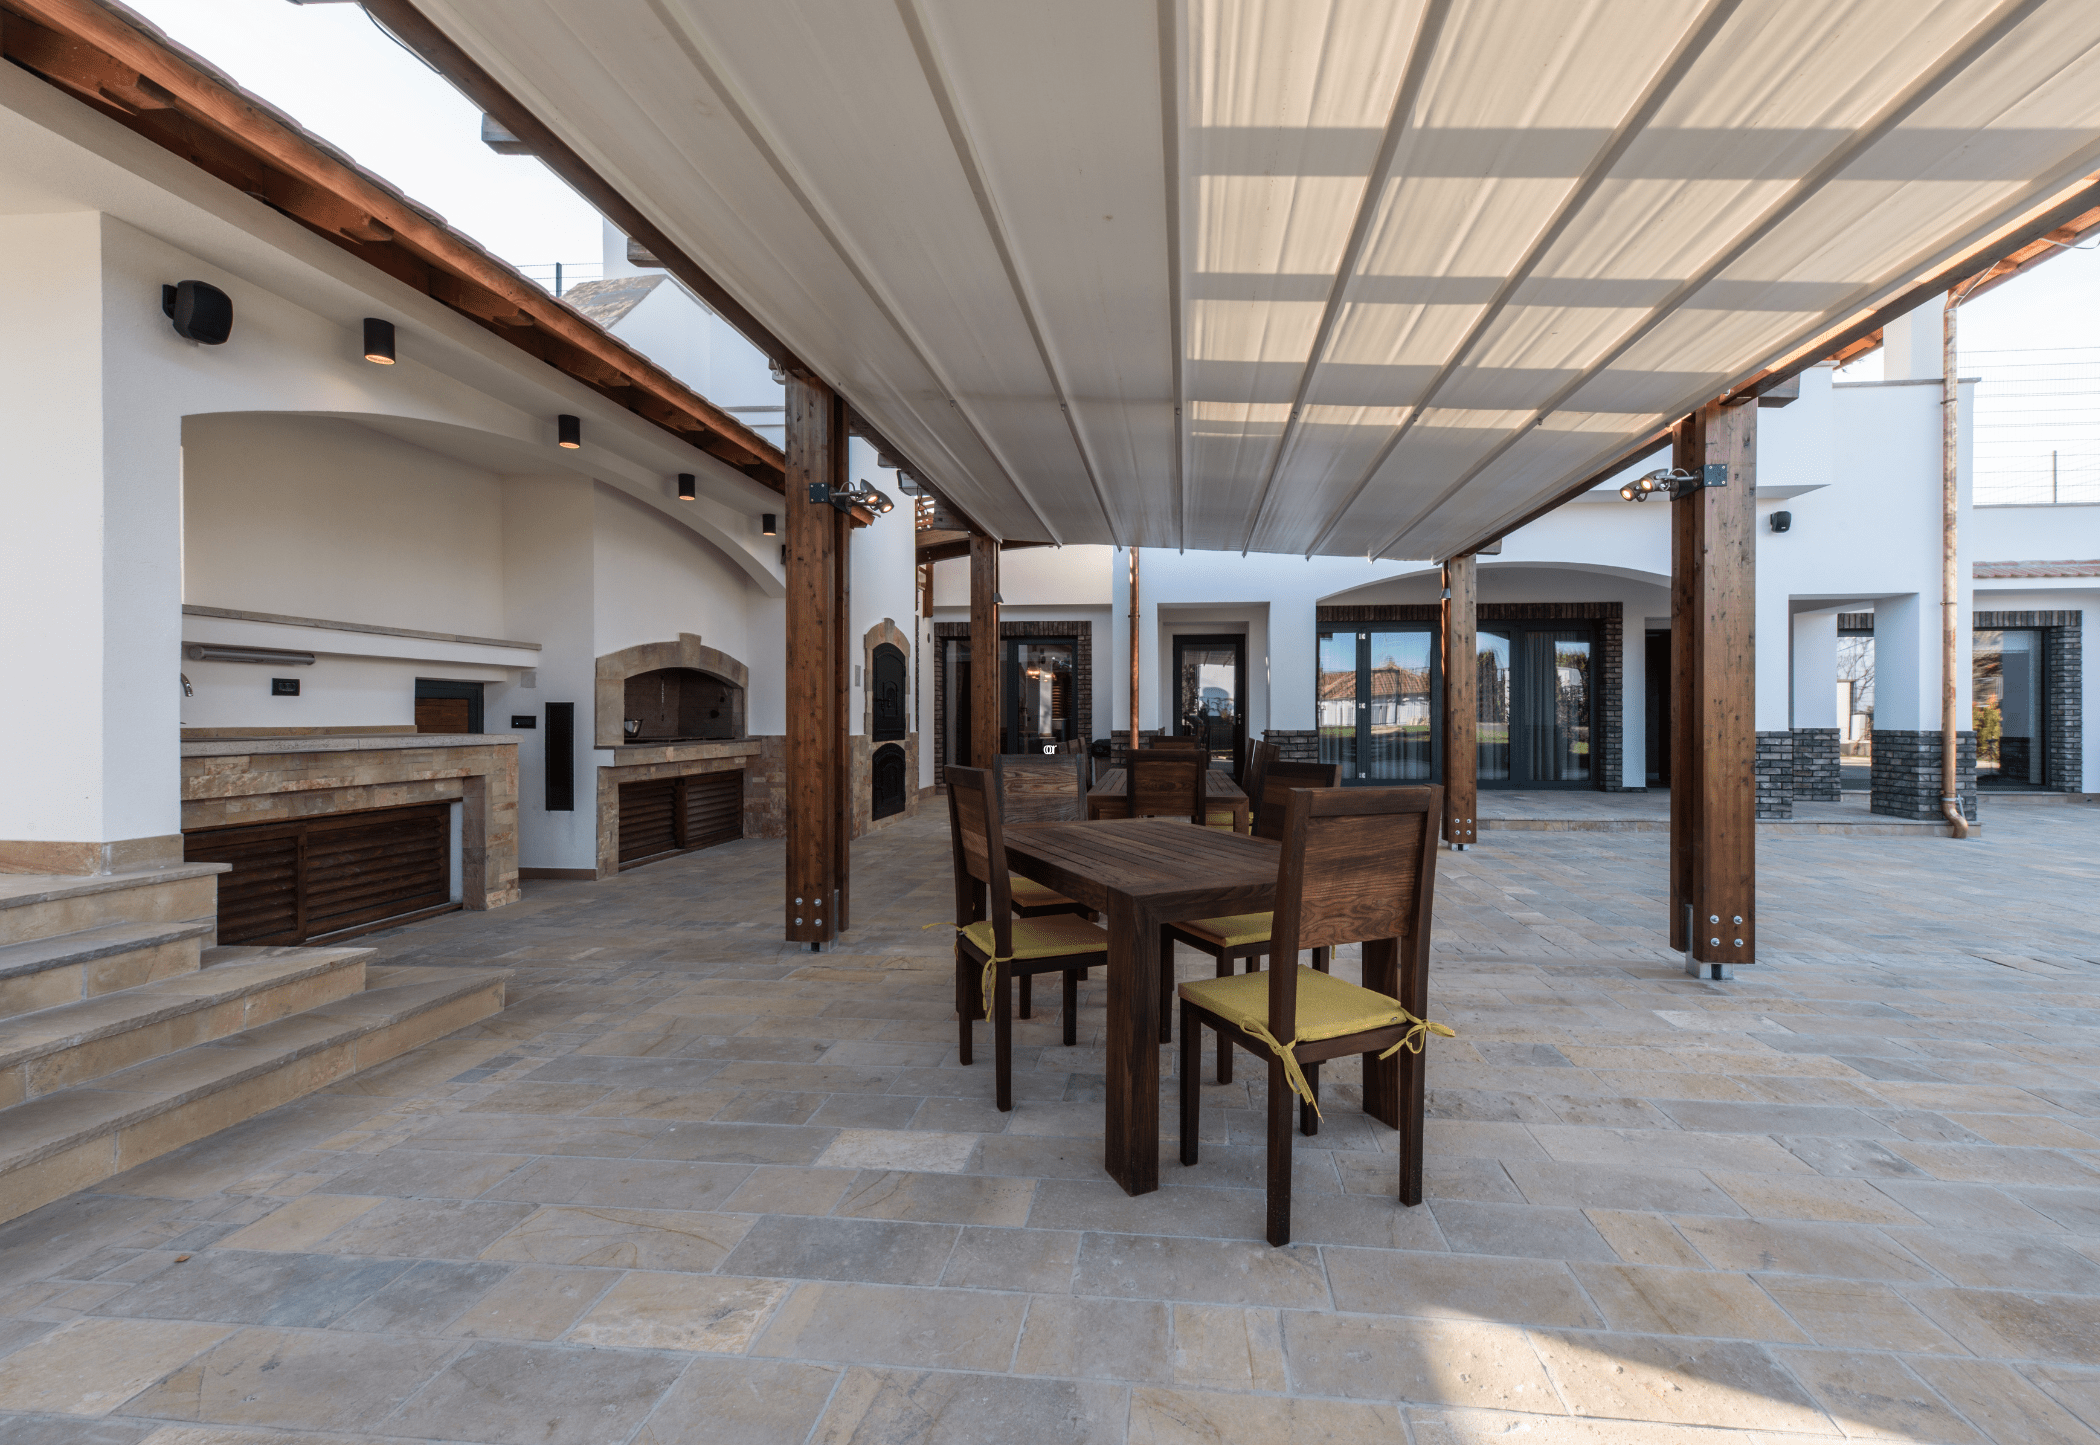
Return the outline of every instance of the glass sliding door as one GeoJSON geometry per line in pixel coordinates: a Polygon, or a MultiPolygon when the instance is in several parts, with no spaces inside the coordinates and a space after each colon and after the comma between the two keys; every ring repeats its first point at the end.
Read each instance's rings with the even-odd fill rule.
{"type": "Polygon", "coordinates": [[[1590,676],[1591,642],[1588,630],[1540,630],[1523,631],[1515,635],[1521,682],[1514,690],[1517,707],[1512,732],[1523,779],[1532,784],[1589,783],[1592,779],[1590,676]]]}
{"type": "Polygon", "coordinates": [[[1235,765],[1244,717],[1245,671],[1245,638],[1238,635],[1204,636],[1176,635],[1173,650],[1176,697],[1176,735],[1198,737],[1203,750],[1213,760],[1235,765]]]}
{"type": "Polygon", "coordinates": [[[1432,672],[1433,636],[1427,630],[1370,632],[1366,637],[1369,690],[1359,699],[1366,704],[1360,713],[1364,720],[1361,755],[1365,780],[1385,784],[1433,781],[1432,672]]]}
{"type": "Polygon", "coordinates": [[[2029,788],[2046,785],[2041,633],[2035,629],[1979,629],[1974,632],[1972,658],[1972,703],[1977,746],[1977,781],[1984,787],[2029,788]]]}
{"type": "Polygon", "coordinates": [[[1006,641],[1007,660],[1002,745],[1002,752],[1020,754],[1055,752],[1062,744],[1076,737],[1076,639],[1010,640],[1006,641]]]}
{"type": "Polygon", "coordinates": [[[1478,781],[1483,785],[1509,782],[1512,778],[1511,724],[1512,716],[1511,637],[1507,632],[1482,628],[1478,631],[1476,664],[1478,781]]]}
{"type": "Polygon", "coordinates": [[[1319,634],[1316,692],[1316,725],[1318,730],[1319,762],[1340,765],[1344,782],[1358,779],[1359,635],[1353,631],[1319,634]]]}

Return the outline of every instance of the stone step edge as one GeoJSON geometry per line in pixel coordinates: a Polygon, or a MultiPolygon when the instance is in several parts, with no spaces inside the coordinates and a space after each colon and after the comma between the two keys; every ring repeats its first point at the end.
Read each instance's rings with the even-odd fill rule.
{"type": "Polygon", "coordinates": [[[177,984],[194,988],[198,979],[214,977],[212,970],[184,974],[0,1020],[0,1070],[158,1024],[167,1020],[312,979],[326,973],[351,967],[376,951],[366,947],[284,951],[317,955],[304,961],[281,957],[219,961],[215,966],[226,986],[213,992],[179,992],[177,984]],[[166,1001],[158,1008],[120,1019],[112,1019],[78,1033],[10,1048],[3,1037],[9,1028],[39,1020],[62,1024],[67,1014],[105,1009],[115,1001],[164,997],[166,1001]],[[263,975],[256,966],[273,962],[288,966],[263,975]],[[243,977],[244,968],[259,976],[243,977]]]}
{"type": "Polygon", "coordinates": [[[216,915],[164,923],[114,923],[0,946],[0,979],[21,977],[198,937],[208,937],[217,931],[216,915]]]}
{"type": "MultiPolygon", "coordinates": [[[[307,1057],[404,1022],[418,1014],[436,1009],[494,985],[500,988],[510,975],[506,970],[478,970],[463,976],[458,983],[399,1009],[363,1017],[321,1037],[272,1052],[270,1056],[230,1070],[187,1089],[152,1098],[122,1110],[113,1111],[32,1148],[0,1154],[0,1178],[156,1116],[294,1064],[307,1057]]],[[[123,1093],[107,1087],[126,1070],[80,1086],[50,1094],[0,1112],[0,1134],[4,1134],[10,1116],[88,1092],[123,1093]]],[[[414,980],[365,990],[367,994],[429,990],[427,980],[414,980]]],[[[220,1049],[242,1036],[235,1034],[162,1057],[155,1065],[201,1049],[220,1049]]],[[[337,1004],[262,1026],[268,1028],[312,1016],[337,1004]]]]}
{"type": "Polygon", "coordinates": [[[122,873],[87,875],[34,874],[0,874],[0,911],[109,892],[119,892],[191,880],[232,871],[230,863],[194,862],[122,873]]]}

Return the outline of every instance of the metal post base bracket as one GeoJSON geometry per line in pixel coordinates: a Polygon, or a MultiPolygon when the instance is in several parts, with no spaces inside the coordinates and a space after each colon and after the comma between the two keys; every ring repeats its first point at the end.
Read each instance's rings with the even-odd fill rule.
{"type": "Polygon", "coordinates": [[[1687,976],[1707,981],[1732,981],[1735,977],[1732,965],[1724,963],[1704,963],[1692,960],[1688,956],[1683,970],[1687,976]]]}

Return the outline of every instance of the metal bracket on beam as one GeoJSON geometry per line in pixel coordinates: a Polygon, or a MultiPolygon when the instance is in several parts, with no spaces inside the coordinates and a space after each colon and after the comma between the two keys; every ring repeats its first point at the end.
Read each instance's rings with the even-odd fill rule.
{"type": "Polygon", "coordinates": [[[1696,475],[1680,471],[1673,472],[1666,479],[1669,484],[1672,500],[1682,500],[1703,489],[1726,487],[1728,478],[1728,466],[1724,463],[1710,463],[1703,466],[1701,473],[1696,475]]]}

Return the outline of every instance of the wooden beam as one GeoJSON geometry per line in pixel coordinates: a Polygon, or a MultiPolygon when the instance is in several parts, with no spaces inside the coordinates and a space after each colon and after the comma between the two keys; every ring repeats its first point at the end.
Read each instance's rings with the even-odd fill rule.
{"type": "Polygon", "coordinates": [[[1141,642],[1140,549],[1134,544],[1129,550],[1129,748],[1133,752],[1140,747],[1141,691],[1141,642]]]}
{"type": "Polygon", "coordinates": [[[997,598],[999,545],[994,538],[979,536],[970,538],[971,624],[970,758],[972,767],[993,768],[999,751],[1002,656],[997,598]]]}
{"type": "Polygon", "coordinates": [[[7,0],[0,8],[0,55],[412,287],[416,287],[719,460],[777,490],[784,485],[784,459],[766,440],[533,282],[447,226],[388,184],[320,143],[289,118],[94,0],[7,0]],[[584,359],[617,375],[609,386],[585,373],[584,359]]]}
{"type": "MultiPolygon", "coordinates": [[[[852,751],[850,709],[852,660],[857,651],[851,640],[850,536],[854,525],[849,514],[826,506],[833,529],[833,671],[834,709],[831,727],[832,757],[830,779],[836,931],[845,932],[850,926],[850,849],[854,815],[852,751]]],[[[850,490],[845,401],[833,395],[832,484],[834,491],[850,490]]]]}
{"type": "Polygon", "coordinates": [[[785,431],[788,482],[783,520],[787,548],[785,657],[787,830],[786,939],[818,946],[837,937],[838,860],[836,778],[842,721],[837,690],[839,514],[829,503],[809,500],[812,484],[831,484],[837,475],[836,397],[820,383],[791,376],[786,387],[785,431]]]}
{"type": "Polygon", "coordinates": [[[1671,943],[1687,953],[1687,973],[1710,978],[1726,977],[1725,968],[1755,963],[1755,564],[1756,406],[1713,404],[1679,425],[1672,441],[1675,465],[1703,477],[1708,467],[1725,467],[1725,485],[1704,486],[1672,501],[1672,534],[1671,943]]]}
{"type": "Polygon", "coordinates": [[[1476,557],[1466,554],[1448,559],[1443,566],[1442,626],[1440,631],[1443,698],[1442,782],[1445,790],[1443,838],[1455,848],[1466,848],[1477,842],[1478,744],[1476,557]]]}

